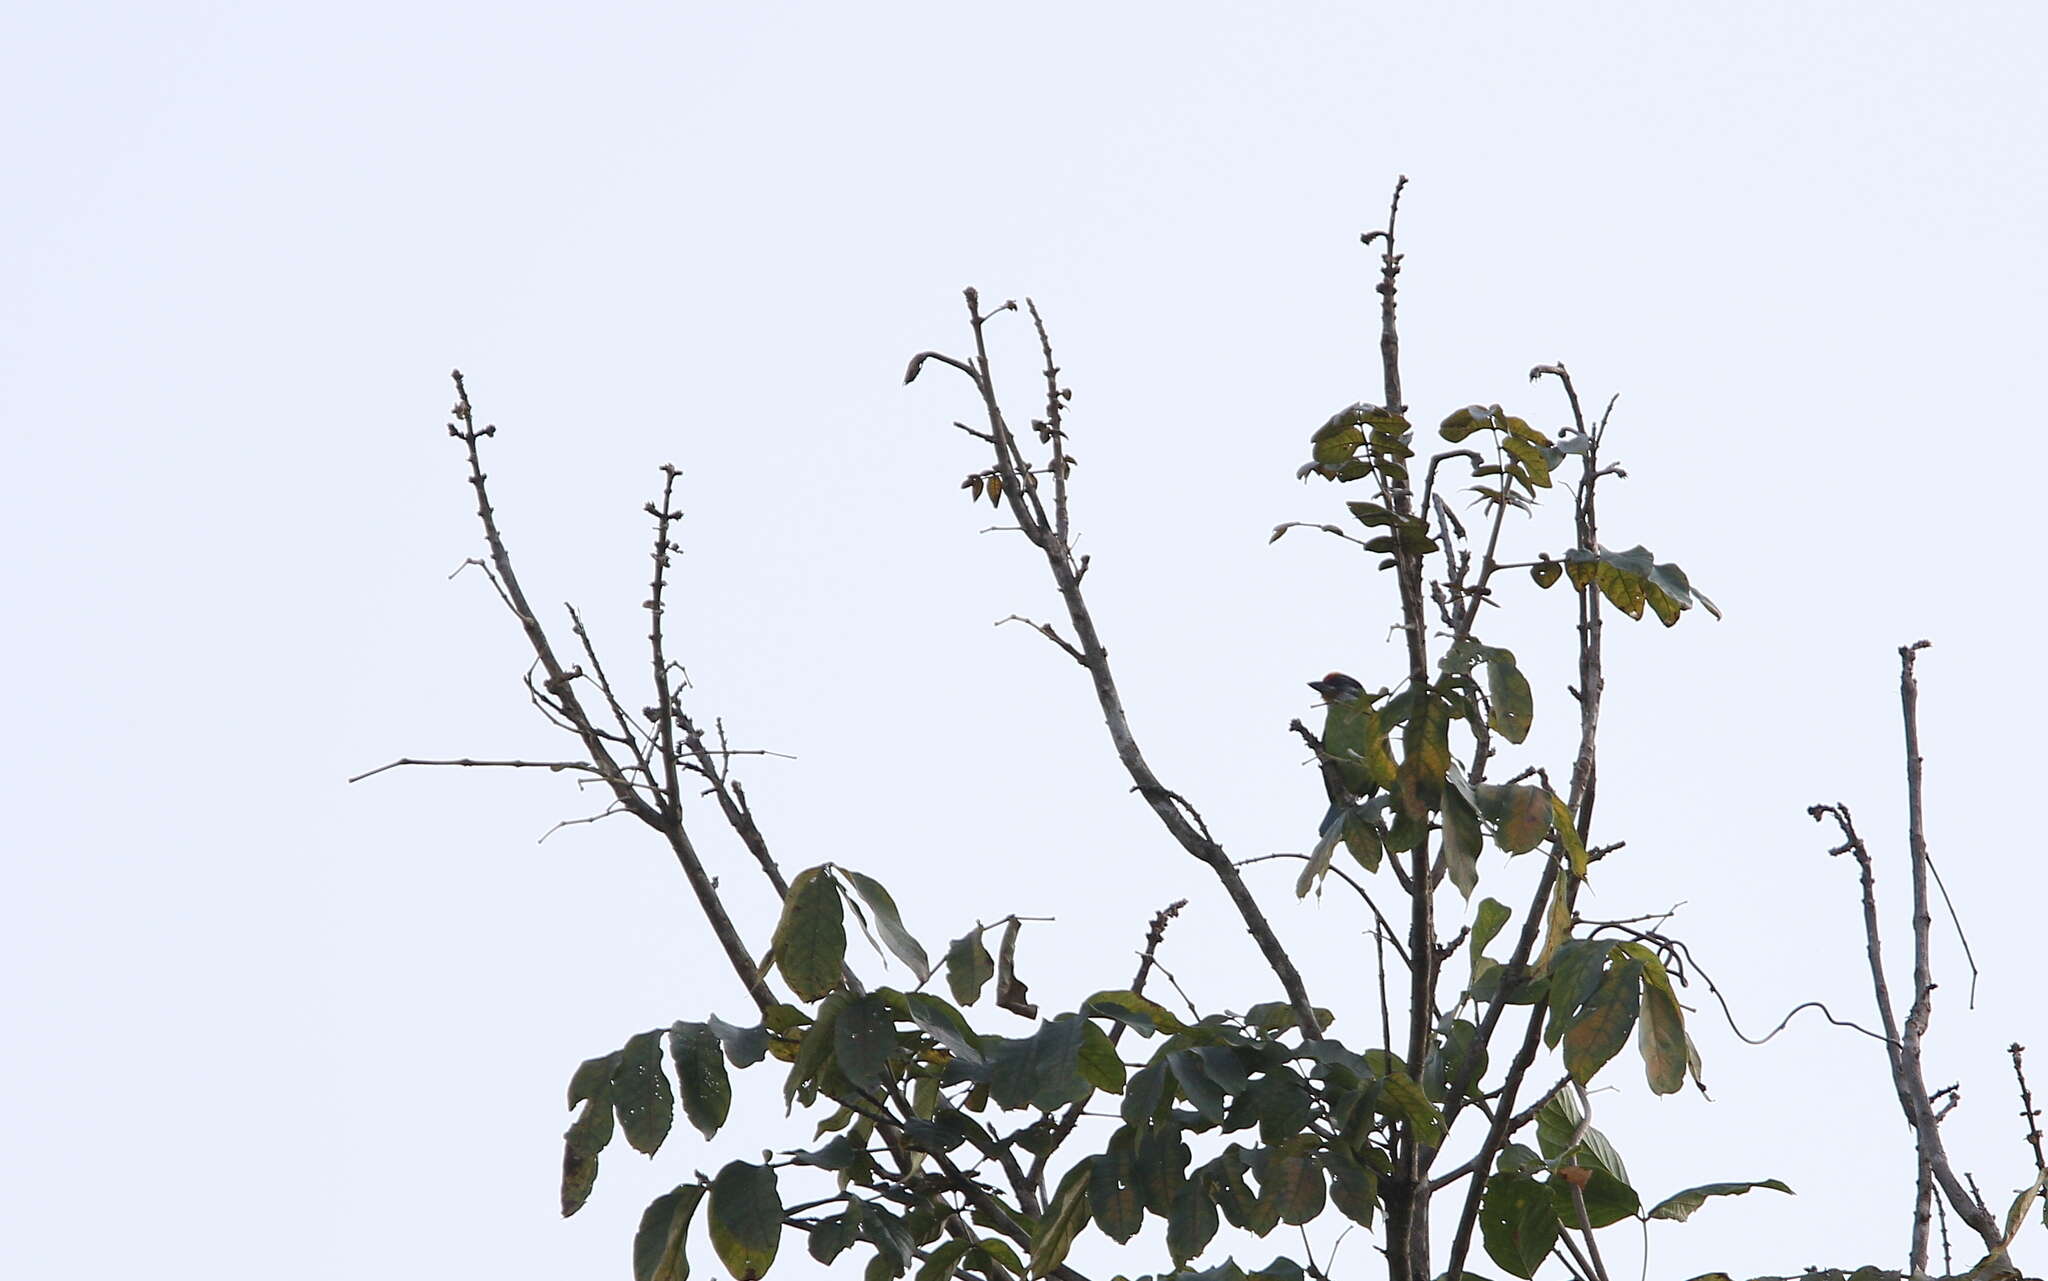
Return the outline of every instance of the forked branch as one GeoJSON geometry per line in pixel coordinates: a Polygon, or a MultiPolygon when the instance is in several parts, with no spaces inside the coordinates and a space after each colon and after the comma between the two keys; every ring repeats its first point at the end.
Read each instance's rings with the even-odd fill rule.
{"type": "Polygon", "coordinates": [[[1921,1046],[1931,1015],[1934,984],[1929,953],[1928,856],[1926,849],[1915,658],[1927,641],[1900,647],[1902,716],[1906,749],[1909,853],[1914,893],[1913,916],[1914,969],[1912,994],[1903,1021],[1898,1017],[1885,968],[1875,892],[1873,860],[1845,805],[1814,805],[1807,811],[1817,821],[1833,819],[1843,839],[1828,852],[1849,855],[1858,863],[1867,954],[1895,1092],[1915,1140],[1917,1181],[1910,1271],[1925,1274],[1930,1234],[1929,1196],[1938,1188],[1947,1204],[1979,1237],[1992,1257],[2002,1257],[2007,1241],[1990,1209],[1955,1174],[1939,1130],[1940,1115],[1925,1080],[1921,1046]]]}
{"type": "Polygon", "coordinates": [[[929,351],[914,357],[904,379],[912,382],[927,361],[937,361],[966,375],[980,398],[988,430],[980,434],[990,445],[1001,500],[1006,503],[1018,530],[1042,553],[1067,614],[1072,641],[1040,626],[1087,670],[1116,754],[1138,793],[1176,842],[1213,871],[1282,987],[1305,1035],[1315,1035],[1320,1026],[1300,973],[1227,853],[1179,797],[1161,782],[1137,742],[1081,584],[1088,563],[1072,552],[1068,484],[1074,460],[1067,451],[1064,411],[1070,393],[1060,385],[1050,340],[1035,305],[1030,307],[1044,361],[1046,415],[1032,424],[1040,443],[1048,448],[1052,459],[1045,467],[1032,467],[1008,421],[995,389],[985,330],[993,315],[1017,309],[1012,301],[985,315],[976,289],[964,292],[975,352],[971,362],[929,351]],[[1041,476],[1051,478],[1051,507],[1044,501],[1041,476]]]}

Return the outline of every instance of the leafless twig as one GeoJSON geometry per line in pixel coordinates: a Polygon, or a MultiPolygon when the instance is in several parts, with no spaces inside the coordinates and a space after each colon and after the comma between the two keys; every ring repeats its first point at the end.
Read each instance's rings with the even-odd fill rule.
{"type": "MultiPolygon", "coordinates": [[[[928,351],[912,358],[904,381],[912,381],[927,361],[938,361],[966,375],[981,399],[996,474],[1002,482],[1000,494],[1018,528],[1043,555],[1068,616],[1074,640],[1060,645],[1087,670],[1116,753],[1141,797],[1183,850],[1211,867],[1280,982],[1303,1027],[1316,1026],[1314,1012],[1298,970],[1223,848],[1210,836],[1190,807],[1157,777],[1135,738],[1103,645],[1081,587],[1087,560],[1074,556],[1067,504],[1067,484],[1073,461],[1067,453],[1064,408],[1070,394],[1058,384],[1058,370],[1043,323],[1033,305],[1047,384],[1046,416],[1033,426],[1052,451],[1052,465],[1040,470],[1030,465],[1000,403],[987,348],[986,327],[993,313],[983,313],[978,290],[967,289],[965,297],[975,354],[971,362],[928,351]],[[1041,495],[1040,476],[1051,475],[1054,502],[1049,512],[1041,495]]],[[[1015,303],[1006,303],[996,311],[1015,310],[1015,303]]]]}

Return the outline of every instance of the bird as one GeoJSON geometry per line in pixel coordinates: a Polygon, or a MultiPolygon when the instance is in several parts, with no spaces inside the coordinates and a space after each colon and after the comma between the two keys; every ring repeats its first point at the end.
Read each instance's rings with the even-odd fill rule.
{"type": "Polygon", "coordinates": [[[1308,686],[1324,697],[1326,703],[1348,703],[1365,694],[1364,688],[1358,680],[1344,673],[1332,671],[1318,680],[1307,682],[1308,686]]]}
{"type": "Polygon", "coordinates": [[[1323,772],[1333,805],[1343,804],[1351,798],[1368,796],[1376,787],[1364,760],[1377,726],[1371,703],[1361,682],[1345,673],[1333,671],[1307,685],[1323,697],[1327,712],[1323,736],[1323,772]]]}

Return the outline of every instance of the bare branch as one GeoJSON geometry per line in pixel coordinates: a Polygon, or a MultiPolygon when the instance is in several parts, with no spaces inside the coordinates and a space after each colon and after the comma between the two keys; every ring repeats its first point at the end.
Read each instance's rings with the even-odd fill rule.
{"type": "Polygon", "coordinates": [[[557,831],[568,827],[591,824],[627,812],[615,802],[604,810],[594,815],[559,821],[545,832],[537,839],[536,844],[543,843],[557,831]]]}
{"type": "Polygon", "coordinates": [[[1012,614],[996,622],[997,626],[1012,622],[1022,623],[1036,631],[1052,642],[1083,666],[1087,666],[1087,657],[1063,637],[1050,624],[1040,623],[1020,615],[1012,614]]]}
{"type": "Polygon", "coordinates": [[[1179,798],[1158,779],[1135,739],[1102,643],[1080,585],[1088,563],[1075,558],[1063,508],[1071,457],[1065,454],[1065,430],[1059,410],[1068,394],[1056,384],[1058,371],[1045,341],[1048,417],[1040,433],[1054,448],[1055,511],[1049,516],[1039,496],[1039,485],[1002,410],[994,385],[978,291],[963,291],[976,349],[972,363],[943,357],[943,362],[968,375],[982,401],[996,469],[1004,483],[1001,494],[1020,530],[1043,554],[1068,615],[1074,641],[1061,644],[1087,669],[1115,751],[1138,793],[1185,851],[1211,867],[1282,986],[1303,1027],[1318,1025],[1299,972],[1226,853],[1179,798]]]}
{"type": "Polygon", "coordinates": [[[402,758],[352,777],[347,782],[354,783],[396,768],[412,766],[446,766],[480,768],[541,768],[552,772],[573,771],[586,772],[603,778],[603,772],[587,762],[511,760],[402,758]]]}
{"type": "Polygon", "coordinates": [[[1398,413],[1406,413],[1402,396],[1396,311],[1397,278],[1401,268],[1401,255],[1396,252],[1395,230],[1401,196],[1408,181],[1404,174],[1398,177],[1391,200],[1386,229],[1382,232],[1368,232],[1361,235],[1361,242],[1369,246],[1377,240],[1385,241],[1381,261],[1381,281],[1376,290],[1381,294],[1381,350],[1385,401],[1386,407],[1398,413]]]}
{"type": "Polygon", "coordinates": [[[2039,1123],[2042,1112],[2035,1107],[2027,1081],[2024,1075],[2023,1058],[2025,1047],[2016,1042],[2008,1047],[2022,1103],[2021,1117],[2026,1129],[2024,1136],[2032,1151],[2038,1171],[2048,1171],[2048,1153],[2044,1153],[2043,1136],[2039,1123]]]}
{"type": "Polygon", "coordinates": [[[1886,1035],[1887,1057],[1897,1097],[1916,1141],[1916,1198],[1910,1269],[1917,1274],[1925,1271],[1929,1246],[1929,1221],[1923,1210],[1929,1187],[1937,1187],[1958,1217],[1978,1235],[1994,1256],[2003,1253],[2002,1231],[1980,1197],[1956,1177],[1948,1158],[1922,1065],[1921,1045],[1931,1012],[1933,983],[1928,955],[1929,914],[1921,762],[1919,751],[1915,657],[1926,641],[1900,647],[1902,720],[1904,724],[1908,782],[1908,836],[1914,886],[1914,995],[1902,1028],[1897,1017],[1883,963],[1871,856],[1844,805],[1815,805],[1807,811],[1817,821],[1832,817],[1844,837],[1829,853],[1852,855],[1859,865],[1865,933],[1874,994],[1886,1035]]]}
{"type": "Polygon", "coordinates": [[[727,822],[756,861],[779,898],[786,897],[789,888],[746,801],[744,792],[730,776],[730,758],[741,753],[724,745],[723,725],[719,725],[720,747],[714,752],[709,748],[696,724],[677,706],[674,713],[675,723],[682,733],[684,746],[690,753],[694,769],[710,782],[709,792],[718,802],[727,822]]]}
{"type": "MultiPolygon", "coordinates": [[[[764,1010],[775,1001],[749,954],[719,896],[715,880],[708,874],[681,824],[672,767],[665,792],[655,804],[647,801],[611,754],[604,735],[582,705],[573,685],[581,669],[572,672],[560,662],[551,640],[530,607],[496,521],[477,442],[496,433],[495,426],[478,427],[461,371],[451,373],[458,394],[449,434],[464,443],[473,488],[490,555],[489,569],[525,634],[546,680],[528,683],[536,701],[581,740],[596,771],[610,787],[620,808],[665,835],[731,967],[758,1006],[764,1010]]],[[[664,723],[668,706],[667,665],[656,648],[655,665],[664,723]]],[[[662,517],[657,530],[657,582],[663,568],[668,517],[662,517]]],[[[662,752],[670,768],[675,760],[665,740],[662,752]]],[[[650,605],[659,625],[659,592],[650,605]]]]}

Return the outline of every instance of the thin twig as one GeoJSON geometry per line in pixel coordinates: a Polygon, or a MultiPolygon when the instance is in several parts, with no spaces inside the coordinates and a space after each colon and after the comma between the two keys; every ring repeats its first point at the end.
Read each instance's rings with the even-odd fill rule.
{"type": "Polygon", "coordinates": [[[587,762],[510,760],[402,758],[349,778],[348,783],[357,782],[395,768],[411,766],[443,766],[485,768],[542,768],[553,772],[570,771],[586,772],[603,777],[603,771],[587,762]]]}
{"type": "Polygon", "coordinates": [[[1052,625],[1038,622],[1018,614],[1012,614],[996,622],[997,626],[1012,622],[1021,623],[1038,632],[1057,646],[1083,667],[1087,667],[1087,659],[1085,655],[1058,633],[1052,625]]]}
{"type": "MultiPolygon", "coordinates": [[[[1336,876],[1351,888],[1366,903],[1378,924],[1378,928],[1390,936],[1393,928],[1391,923],[1362,884],[1346,872],[1343,868],[1332,865],[1326,869],[1327,873],[1336,876]]],[[[1294,852],[1276,852],[1237,860],[1237,866],[1242,867],[1267,861],[1280,860],[1313,861],[1311,855],[1294,852]]],[[[1390,939],[1404,967],[1408,962],[1407,954],[1398,939],[1390,939]]]]}
{"type": "Polygon", "coordinates": [[[2025,1047],[2014,1042],[2008,1048],[2017,1082],[2022,1104],[2021,1118],[2027,1129],[2023,1134],[2034,1156],[2037,1171],[2048,1172],[2048,1154],[2044,1154],[2043,1135],[2039,1123],[2042,1112],[2035,1108],[2027,1080],[2024,1075],[2023,1058],[2025,1047]]]}
{"type": "Polygon", "coordinates": [[[1042,323],[1039,327],[1049,390],[1047,438],[1055,446],[1055,512],[1048,516],[1036,479],[1005,416],[995,389],[978,290],[963,291],[976,352],[972,362],[925,352],[912,360],[905,381],[915,377],[923,361],[935,359],[967,375],[981,399],[997,471],[1004,482],[1001,496],[1021,532],[1042,552],[1066,611],[1074,640],[1067,645],[1088,672],[1115,751],[1138,793],[1184,850],[1211,867],[1282,986],[1302,1026],[1316,1026],[1314,1008],[1298,970],[1223,848],[1190,815],[1193,811],[1159,780],[1136,741],[1103,645],[1080,585],[1088,563],[1074,556],[1063,509],[1071,457],[1065,454],[1065,429],[1059,410],[1066,398],[1042,323]]]}
{"type": "MultiPolygon", "coordinates": [[[[1183,898],[1174,901],[1155,914],[1148,927],[1138,966],[1129,990],[1141,995],[1147,980],[1156,963],[1156,955],[1168,925],[1189,902],[1183,898]]],[[[1026,1182],[1035,1188],[1042,1185],[1046,1165],[1052,1155],[1061,1148],[1084,1113],[1086,1099],[1072,1103],[1055,1125],[1050,1139],[1035,1157],[1026,1182]]],[[[1109,1030],[1108,1036],[1113,1046],[1121,1041],[1127,1025],[1119,1021],[1109,1030]]]]}
{"type": "MultiPolygon", "coordinates": [[[[495,518],[480,457],[479,440],[495,434],[495,426],[479,427],[460,370],[451,373],[458,396],[449,433],[465,445],[470,476],[496,579],[503,598],[519,622],[547,679],[532,687],[536,701],[553,709],[582,742],[591,761],[623,809],[666,837],[728,962],[757,1006],[765,1011],[775,1001],[723,904],[715,881],[704,867],[681,824],[672,777],[667,795],[652,805],[644,799],[610,753],[603,737],[575,692],[573,674],[558,659],[552,641],[530,607],[495,518]]],[[[666,667],[657,654],[656,668],[666,710],[666,667]]]]}

